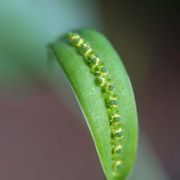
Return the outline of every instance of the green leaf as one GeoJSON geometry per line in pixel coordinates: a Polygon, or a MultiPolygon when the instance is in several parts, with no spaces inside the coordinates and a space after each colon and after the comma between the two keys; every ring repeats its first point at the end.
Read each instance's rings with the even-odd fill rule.
{"type": "Polygon", "coordinates": [[[137,143],[137,131],[138,133],[136,107],[130,81],[123,65],[117,53],[107,39],[101,34],[92,30],[85,29],[77,32],[86,44],[87,43],[91,46],[84,50],[82,46],[78,47],[77,42],[72,40],[74,36],[69,35],[69,40],[67,34],[54,43],[50,45],[50,49],[52,50],[63,69],[73,89],[86,120],[95,144],[99,158],[106,176],[108,180],[121,179],[121,180],[126,179],[135,162],[137,143]],[[101,58],[102,66],[100,62],[97,67],[105,66],[108,70],[108,78],[106,78],[105,83],[110,82],[114,87],[113,93],[117,96],[117,106],[115,105],[111,106],[110,102],[106,103],[109,96],[108,92],[101,92],[105,85],[99,80],[99,85],[94,80],[102,76],[92,73],[93,65],[86,63],[89,57],[84,54],[91,48],[93,52],[95,52],[96,57],[101,58]],[[113,126],[111,119],[109,115],[109,110],[114,110],[114,106],[120,116],[120,122],[122,126],[119,127],[113,126]],[[117,140],[112,134],[117,131],[116,129],[123,131],[123,137],[117,140]],[[117,147],[118,145],[122,146],[122,151],[118,152],[118,154],[112,153],[113,147],[117,147]],[[120,166],[118,166],[118,162],[122,162],[120,166]]]}

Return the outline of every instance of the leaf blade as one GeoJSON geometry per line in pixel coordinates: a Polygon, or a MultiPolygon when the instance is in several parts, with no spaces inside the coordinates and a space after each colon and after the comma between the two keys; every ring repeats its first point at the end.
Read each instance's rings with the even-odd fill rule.
{"type": "MultiPolygon", "coordinates": [[[[111,132],[111,128],[109,124],[109,120],[106,107],[102,95],[100,88],[95,84],[94,80],[94,76],[90,71],[82,56],[77,52],[77,49],[72,46],[66,41],[66,37],[63,38],[50,46],[67,76],[74,91],[81,108],[86,119],[91,133],[103,168],[107,179],[113,179],[111,175],[112,173],[112,162],[111,132]]],[[[120,98],[119,102],[122,106],[121,105],[120,111],[123,117],[127,121],[124,121],[124,129],[125,133],[123,143],[122,141],[123,151],[122,162],[126,163],[122,167],[120,179],[125,179],[132,168],[134,164],[137,144],[137,116],[135,103],[133,94],[130,82],[128,76],[122,63],[119,57],[112,46],[104,36],[92,30],[82,30],[78,32],[92,47],[103,61],[109,70],[118,95],[120,98]]]]}

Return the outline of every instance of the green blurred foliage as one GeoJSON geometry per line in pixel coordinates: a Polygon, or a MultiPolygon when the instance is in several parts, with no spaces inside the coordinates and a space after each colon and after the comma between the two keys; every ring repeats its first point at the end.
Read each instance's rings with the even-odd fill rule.
{"type": "Polygon", "coordinates": [[[85,1],[79,0],[70,1],[62,0],[49,0],[45,1],[39,0],[35,1],[23,0],[0,0],[0,73],[0,87],[11,87],[17,88],[17,86],[21,88],[23,87],[30,86],[35,82],[46,81],[50,78],[47,74],[48,70],[47,63],[47,49],[46,45],[51,42],[62,33],[76,28],[89,26],[98,28],[98,15],[94,1],[83,0],[85,1]]]}

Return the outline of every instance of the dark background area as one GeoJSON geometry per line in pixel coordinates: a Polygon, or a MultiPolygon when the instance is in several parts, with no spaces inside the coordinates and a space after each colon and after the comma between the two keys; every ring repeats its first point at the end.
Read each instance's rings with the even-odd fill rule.
{"type": "Polygon", "coordinates": [[[136,94],[139,113],[139,117],[141,129],[145,132],[154,148],[172,179],[176,180],[180,179],[180,173],[179,169],[180,155],[179,157],[180,147],[179,139],[180,135],[180,22],[180,1],[144,1],[140,2],[134,1],[113,1],[103,0],[101,2],[104,14],[104,20],[106,24],[106,31],[111,40],[120,53],[122,58],[129,71],[134,87],[136,94]]]}

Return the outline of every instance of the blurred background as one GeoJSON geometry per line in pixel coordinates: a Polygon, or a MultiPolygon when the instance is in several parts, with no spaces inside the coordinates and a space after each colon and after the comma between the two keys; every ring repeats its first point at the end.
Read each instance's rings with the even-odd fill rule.
{"type": "Polygon", "coordinates": [[[61,69],[53,58],[48,56],[47,45],[65,32],[85,27],[89,27],[102,32],[108,37],[120,55],[130,76],[134,89],[138,107],[140,131],[139,150],[136,166],[129,180],[180,180],[179,166],[180,158],[180,120],[180,64],[179,13],[180,5],[179,1],[164,1],[160,0],[139,2],[124,0],[73,0],[0,0],[0,179],[5,180],[85,180],[105,180],[104,176],[91,138],[84,119],[70,88],[61,69]]]}

